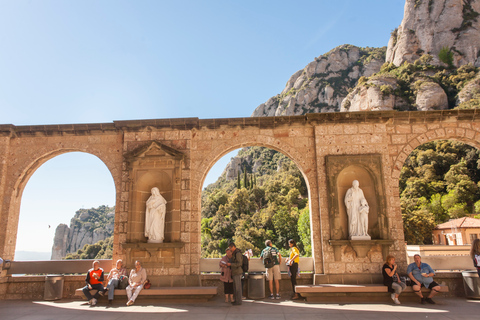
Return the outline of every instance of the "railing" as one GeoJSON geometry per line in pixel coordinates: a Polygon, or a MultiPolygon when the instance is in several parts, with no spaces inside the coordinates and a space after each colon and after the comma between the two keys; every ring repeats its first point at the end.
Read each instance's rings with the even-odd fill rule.
{"type": "MultiPolygon", "coordinates": [[[[209,259],[200,259],[200,271],[203,273],[216,273],[220,272],[219,262],[222,259],[218,258],[211,258],[209,259]]],[[[301,272],[314,272],[314,263],[313,258],[309,257],[300,257],[299,267],[301,272]]],[[[265,270],[262,259],[258,258],[251,258],[249,262],[249,272],[260,272],[265,270]]],[[[283,261],[280,265],[281,272],[286,272],[289,270],[283,261]]]]}
{"type": "MultiPolygon", "coordinates": [[[[51,260],[49,261],[5,261],[3,268],[7,270],[7,275],[22,274],[77,274],[75,273],[85,274],[92,266],[93,260],[51,260]]],[[[102,267],[107,273],[113,266],[113,262],[109,259],[102,259],[104,260],[99,260],[101,269],[102,267]]]]}
{"type": "MultiPolygon", "coordinates": [[[[23,274],[74,274],[78,273],[83,274],[92,267],[93,259],[87,260],[64,260],[42,261],[8,261],[4,264],[3,269],[6,269],[8,275],[23,274]]],[[[216,258],[212,259],[200,259],[200,272],[205,273],[216,273],[220,272],[219,263],[221,258],[216,258]]],[[[313,272],[314,268],[313,258],[300,257],[299,267],[301,272],[313,272]]],[[[258,258],[252,258],[249,263],[249,271],[256,272],[265,271],[262,260],[258,258]]],[[[105,259],[100,261],[100,267],[104,269],[107,273],[113,266],[113,261],[105,259]]],[[[287,267],[283,262],[281,266],[281,272],[287,272],[287,267]]]]}

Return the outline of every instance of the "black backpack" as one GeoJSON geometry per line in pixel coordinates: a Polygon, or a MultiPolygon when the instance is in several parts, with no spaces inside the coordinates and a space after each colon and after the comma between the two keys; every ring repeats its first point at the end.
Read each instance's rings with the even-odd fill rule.
{"type": "Polygon", "coordinates": [[[248,272],[249,266],[249,261],[247,256],[243,255],[242,254],[243,259],[242,264],[242,268],[243,272],[248,272]]]}
{"type": "MultiPolygon", "coordinates": [[[[243,272],[248,272],[249,264],[248,258],[244,255],[242,255],[242,268],[243,272]]],[[[235,251],[233,256],[236,262],[236,257],[237,253],[240,253],[241,255],[241,251],[237,248],[235,251]]]]}

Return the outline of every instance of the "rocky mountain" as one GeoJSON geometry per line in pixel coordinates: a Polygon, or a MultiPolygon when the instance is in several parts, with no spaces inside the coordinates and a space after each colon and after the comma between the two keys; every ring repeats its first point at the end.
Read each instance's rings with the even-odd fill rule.
{"type": "Polygon", "coordinates": [[[368,78],[361,78],[356,86],[342,102],[341,111],[412,110],[422,111],[480,107],[480,91],[478,66],[480,66],[480,0],[407,0],[405,6],[405,15],[399,28],[392,33],[387,49],[386,62],[379,72],[368,78]]]}
{"type": "Polygon", "coordinates": [[[340,111],[340,107],[349,90],[355,86],[360,77],[368,77],[377,72],[385,61],[386,48],[362,48],[351,45],[342,45],[319,57],[291,76],[281,94],[272,97],[265,103],[258,106],[252,114],[253,117],[264,116],[298,115],[308,113],[329,112],[340,111]]]}
{"type": "Polygon", "coordinates": [[[480,64],[480,0],[406,0],[404,17],[400,26],[392,32],[387,49],[383,48],[361,48],[350,45],[342,45],[319,57],[291,76],[281,94],[275,96],[256,108],[251,116],[299,115],[316,112],[397,110],[401,111],[416,110],[437,110],[457,108],[472,108],[480,106],[479,68],[480,64]]]}
{"type": "Polygon", "coordinates": [[[55,232],[54,242],[52,250],[51,260],[60,260],[70,253],[74,253],[81,249],[87,244],[93,244],[106,239],[113,235],[115,207],[101,206],[97,208],[85,209],[81,209],[76,212],[69,225],[63,224],[58,225],[55,232]]]}
{"type": "Polygon", "coordinates": [[[470,63],[480,68],[480,16],[480,1],[476,0],[407,0],[405,5],[403,21],[396,31],[392,32],[388,46],[386,57],[386,62],[393,62],[397,67],[406,61],[412,63],[424,54],[428,54],[433,57],[432,64],[439,65],[443,64],[438,56],[442,48],[447,48],[454,54],[452,63],[456,68],[470,63]]]}

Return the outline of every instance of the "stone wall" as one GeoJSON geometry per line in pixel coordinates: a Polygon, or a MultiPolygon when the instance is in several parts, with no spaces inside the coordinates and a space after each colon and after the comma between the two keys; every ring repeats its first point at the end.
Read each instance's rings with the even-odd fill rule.
{"type": "Polygon", "coordinates": [[[34,171],[48,160],[62,153],[77,151],[94,154],[104,162],[112,174],[117,194],[114,233],[114,259],[123,258],[128,268],[132,268],[135,259],[143,260],[154,284],[195,285],[200,284],[200,234],[201,190],[204,179],[214,163],[230,151],[247,146],[263,146],[279,151],[291,158],[303,173],[309,193],[315,276],[320,279],[330,275],[346,274],[351,278],[364,279],[365,275],[378,274],[387,253],[394,254],[402,272],[406,270],[406,258],[399,195],[399,175],[404,162],[413,149],[423,143],[439,139],[453,139],[465,142],[478,148],[480,139],[480,124],[474,109],[418,112],[367,112],[311,114],[297,116],[200,120],[196,118],[126,121],[103,124],[32,126],[0,126],[0,224],[0,257],[13,260],[21,198],[25,186],[34,171]],[[330,156],[345,159],[369,172],[375,185],[371,194],[377,207],[378,233],[372,229],[375,236],[361,247],[342,236],[336,238],[335,233],[343,224],[335,225],[335,209],[329,201],[333,198],[328,186],[329,181],[335,184],[328,175],[327,160],[330,156]],[[144,202],[148,195],[148,187],[164,182],[162,177],[168,177],[170,184],[164,184],[171,194],[171,205],[167,209],[168,238],[164,245],[148,246],[142,234],[144,217],[144,202]],[[146,179],[137,175],[139,168],[146,171],[146,179]],[[149,155],[150,146],[158,146],[156,151],[149,155]],[[145,160],[147,156],[157,157],[153,162],[145,160]],[[147,167],[132,165],[143,162],[147,167]],[[376,160],[368,164],[373,154],[376,160]]]}

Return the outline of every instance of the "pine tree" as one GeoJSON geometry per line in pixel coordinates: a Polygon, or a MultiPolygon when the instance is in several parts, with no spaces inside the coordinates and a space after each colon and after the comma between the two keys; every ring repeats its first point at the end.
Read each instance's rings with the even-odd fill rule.
{"type": "Polygon", "coordinates": [[[241,181],[240,174],[240,170],[238,170],[237,173],[237,189],[241,189],[241,181]]]}

